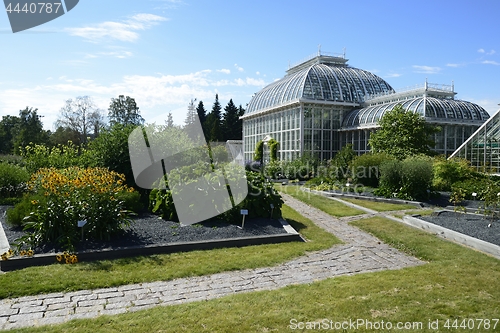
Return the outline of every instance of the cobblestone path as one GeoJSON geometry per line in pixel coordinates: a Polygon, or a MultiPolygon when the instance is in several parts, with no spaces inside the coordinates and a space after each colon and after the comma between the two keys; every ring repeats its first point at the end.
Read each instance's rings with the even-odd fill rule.
{"type": "MultiPolygon", "coordinates": [[[[383,243],[376,238],[348,224],[353,217],[338,219],[282,193],[285,203],[329,232],[341,239],[344,243],[322,251],[313,252],[285,263],[272,267],[245,270],[222,273],[205,276],[177,279],[170,281],[136,284],[110,288],[63,293],[57,293],[0,300],[0,329],[7,330],[13,328],[62,323],[76,318],[94,318],[100,315],[111,315],[141,310],[160,305],[170,305],[216,298],[235,293],[277,289],[292,284],[304,284],[336,276],[395,269],[423,264],[423,262],[408,256],[383,243]]],[[[358,218],[374,215],[359,215],[358,218]]]]}

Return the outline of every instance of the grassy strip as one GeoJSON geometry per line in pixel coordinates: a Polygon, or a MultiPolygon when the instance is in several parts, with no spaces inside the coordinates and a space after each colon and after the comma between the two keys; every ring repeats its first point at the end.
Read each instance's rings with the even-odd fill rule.
{"type": "Polygon", "coordinates": [[[355,208],[349,207],[339,202],[329,199],[326,197],[308,192],[302,191],[299,186],[289,186],[275,185],[277,190],[284,193],[291,195],[291,196],[317,208],[333,216],[337,217],[352,216],[365,214],[365,212],[355,208]]]}
{"type": "MultiPolygon", "coordinates": [[[[472,332],[468,329],[444,328],[447,319],[458,320],[458,325],[464,319],[490,319],[499,318],[500,308],[500,290],[497,285],[500,278],[500,261],[480,253],[438,238],[432,235],[380,217],[376,217],[352,223],[406,252],[429,261],[426,265],[393,271],[387,271],[334,278],[311,284],[290,286],[277,290],[233,295],[209,301],[155,308],[149,310],[110,317],[106,316],[91,320],[79,320],[56,326],[14,331],[21,332],[138,332],[291,332],[295,321],[323,323],[361,320],[365,324],[352,329],[331,331],[362,332],[391,332],[400,330],[366,329],[367,320],[372,323],[391,322],[394,326],[398,322],[408,323],[411,327],[404,332],[472,332]],[[430,328],[428,323],[438,321],[439,329],[430,328]]],[[[500,322],[495,329],[475,328],[477,332],[492,332],[500,330],[500,322]]]]}
{"type": "Polygon", "coordinates": [[[401,218],[406,215],[411,215],[418,214],[422,216],[427,216],[432,214],[435,210],[431,209],[424,209],[418,210],[420,209],[414,209],[416,210],[411,210],[404,212],[392,213],[390,214],[396,217],[401,218]]]}
{"type": "Polygon", "coordinates": [[[128,284],[166,280],[191,276],[198,276],[227,271],[276,265],[280,263],[305,254],[306,252],[328,248],[340,242],[336,237],[318,227],[308,219],[303,217],[288,206],[284,206],[282,211],[285,219],[309,241],[244,247],[240,248],[230,248],[140,257],[77,264],[73,265],[55,265],[40,267],[32,267],[0,275],[0,298],[14,297],[54,292],[71,291],[118,286],[128,284]]]}
{"type": "Polygon", "coordinates": [[[347,198],[339,198],[341,199],[366,208],[381,212],[398,210],[411,209],[415,209],[416,205],[404,204],[392,203],[380,202],[368,200],[357,199],[347,198]]]}

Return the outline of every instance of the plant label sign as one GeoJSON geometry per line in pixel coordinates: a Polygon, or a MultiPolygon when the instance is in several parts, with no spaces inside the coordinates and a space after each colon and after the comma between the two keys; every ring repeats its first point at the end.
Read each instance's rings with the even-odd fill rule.
{"type": "Polygon", "coordinates": [[[248,215],[248,210],[246,209],[241,209],[240,214],[243,215],[248,215]]]}
{"type": "Polygon", "coordinates": [[[79,221],[78,222],[78,226],[79,228],[83,228],[87,222],[86,220],[81,220],[79,221]]]}

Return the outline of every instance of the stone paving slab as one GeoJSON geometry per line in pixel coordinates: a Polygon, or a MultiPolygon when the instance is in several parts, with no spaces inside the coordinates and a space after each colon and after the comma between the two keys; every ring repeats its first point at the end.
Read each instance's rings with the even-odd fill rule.
{"type": "Polygon", "coordinates": [[[57,324],[79,318],[94,318],[101,315],[111,315],[142,310],[157,306],[164,306],[217,298],[231,294],[265,290],[272,290],[293,284],[304,284],[337,276],[396,269],[424,264],[420,260],[410,257],[383,243],[378,239],[348,224],[352,219],[337,219],[321,211],[299,201],[283,193],[285,203],[329,232],[341,239],[344,243],[325,250],[313,252],[277,266],[222,273],[205,276],[185,278],[168,281],[136,284],[110,288],[63,293],[57,293],[0,300],[0,329],[6,330],[14,328],[57,324]]]}

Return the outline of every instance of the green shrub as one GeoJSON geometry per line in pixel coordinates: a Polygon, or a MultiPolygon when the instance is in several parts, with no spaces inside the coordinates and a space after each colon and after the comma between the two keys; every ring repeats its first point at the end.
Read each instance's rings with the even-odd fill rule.
{"type": "Polygon", "coordinates": [[[267,178],[274,179],[282,179],[286,176],[283,175],[285,174],[284,169],[284,163],[281,161],[271,161],[264,166],[264,174],[267,178]]]}
{"type": "Polygon", "coordinates": [[[433,171],[434,175],[433,180],[433,188],[439,191],[451,191],[452,185],[456,182],[463,181],[469,178],[475,174],[475,170],[470,166],[470,162],[468,160],[460,158],[446,159],[444,157],[435,158],[433,165],[433,171]]]}
{"type": "Polygon", "coordinates": [[[25,163],[22,157],[18,155],[0,155],[0,163],[5,163],[17,165],[23,167],[25,166],[25,163]]]}
{"type": "Polygon", "coordinates": [[[337,153],[333,159],[329,161],[329,173],[330,177],[339,180],[345,180],[352,177],[351,171],[350,171],[349,167],[354,158],[357,156],[354,150],[352,144],[347,144],[341,148],[341,150],[337,153]]]}
{"type": "Polygon", "coordinates": [[[25,162],[28,172],[32,174],[43,168],[54,168],[61,169],[73,166],[78,166],[83,167],[88,166],[89,162],[86,158],[85,149],[79,147],[75,145],[70,141],[65,145],[60,144],[54,147],[49,147],[42,144],[31,144],[22,149],[21,153],[25,162]]]}
{"type": "Polygon", "coordinates": [[[80,238],[80,231],[76,223],[81,220],[86,220],[85,233],[89,238],[100,239],[108,239],[128,223],[128,212],[124,209],[123,202],[118,197],[120,193],[134,190],[124,185],[125,181],[124,176],[103,168],[90,168],[84,169],[75,167],[58,170],[54,168],[40,170],[32,176],[28,184],[30,189],[34,194],[27,195],[22,202],[22,208],[18,209],[17,213],[11,213],[10,222],[16,223],[22,213],[26,213],[28,203],[32,205],[30,213],[22,221],[23,225],[27,235],[18,240],[18,250],[25,247],[34,248],[45,243],[57,244],[67,251],[74,251],[74,246],[80,238]]]}
{"type": "Polygon", "coordinates": [[[9,225],[18,227],[22,227],[25,221],[24,219],[30,215],[33,210],[35,203],[39,203],[43,204],[45,201],[45,195],[36,194],[30,193],[32,194],[25,194],[20,201],[16,203],[14,207],[7,210],[7,218],[6,220],[9,225]]]}
{"type": "Polygon", "coordinates": [[[391,197],[395,196],[402,199],[411,200],[424,200],[428,198],[431,190],[433,176],[432,171],[432,163],[428,158],[416,157],[411,157],[402,161],[394,160],[383,163],[380,168],[381,177],[380,175],[379,188],[373,193],[387,197],[391,197]]]}
{"type": "Polygon", "coordinates": [[[316,158],[303,156],[303,157],[294,160],[288,161],[283,161],[282,167],[285,178],[292,180],[298,179],[299,180],[307,180],[312,178],[317,172],[319,164],[319,160],[316,158]]]}
{"type": "Polygon", "coordinates": [[[375,187],[379,187],[380,172],[380,168],[383,163],[390,160],[394,159],[393,157],[385,153],[367,153],[359,156],[357,156],[353,159],[350,165],[351,173],[355,183],[360,183],[366,186],[375,187]]]}
{"type": "Polygon", "coordinates": [[[7,203],[7,199],[20,197],[26,190],[26,184],[29,179],[29,175],[25,168],[19,166],[15,164],[4,163],[0,163],[0,203],[7,203]]]}
{"type": "Polygon", "coordinates": [[[128,143],[129,136],[136,127],[133,125],[127,125],[117,124],[110,129],[101,131],[100,135],[95,140],[91,141],[85,154],[91,154],[86,158],[92,161],[92,166],[107,168],[112,171],[125,175],[128,186],[134,186],[135,182],[131,165],[128,143]]]}
{"type": "MultiPolygon", "coordinates": [[[[271,210],[270,205],[274,204],[274,214],[280,216],[282,202],[281,198],[274,188],[272,183],[259,172],[246,171],[246,185],[248,189],[248,196],[242,201],[232,196],[239,191],[236,191],[228,185],[219,191],[229,191],[232,200],[239,203],[228,211],[222,213],[215,218],[231,222],[239,221],[241,208],[248,209],[249,213],[249,217],[269,217],[271,210]]],[[[207,179],[213,176],[209,163],[198,162],[195,166],[180,168],[169,173],[168,182],[163,179],[158,181],[157,188],[151,191],[149,206],[150,210],[161,215],[165,219],[173,221],[180,221],[173,201],[173,194],[179,197],[189,196],[189,193],[184,193],[182,188],[175,185],[181,183],[186,184],[196,182],[200,179],[207,179]]],[[[235,183],[238,177],[242,176],[239,168],[232,168],[230,164],[224,167],[225,178],[235,183]]],[[[194,215],[197,208],[195,204],[192,208],[194,215]]],[[[200,205],[199,209],[204,209],[200,205]]],[[[203,211],[198,212],[202,215],[203,211]]]]}
{"type": "Polygon", "coordinates": [[[402,188],[401,190],[402,198],[406,197],[411,200],[424,200],[429,198],[429,194],[431,190],[433,175],[432,163],[429,158],[413,157],[405,159],[402,163],[402,188]]]}
{"type": "Polygon", "coordinates": [[[451,187],[452,195],[456,192],[463,191],[465,199],[470,200],[476,199],[477,200],[485,200],[489,189],[493,181],[487,177],[482,178],[475,177],[461,181],[455,182],[451,187]],[[476,193],[475,197],[471,194],[476,193]]]}
{"type": "Polygon", "coordinates": [[[139,192],[135,191],[131,192],[127,191],[123,191],[117,193],[116,197],[118,200],[123,202],[123,205],[124,209],[132,212],[137,213],[141,212],[144,208],[144,206],[142,202],[141,201],[141,196],[139,192]]]}

